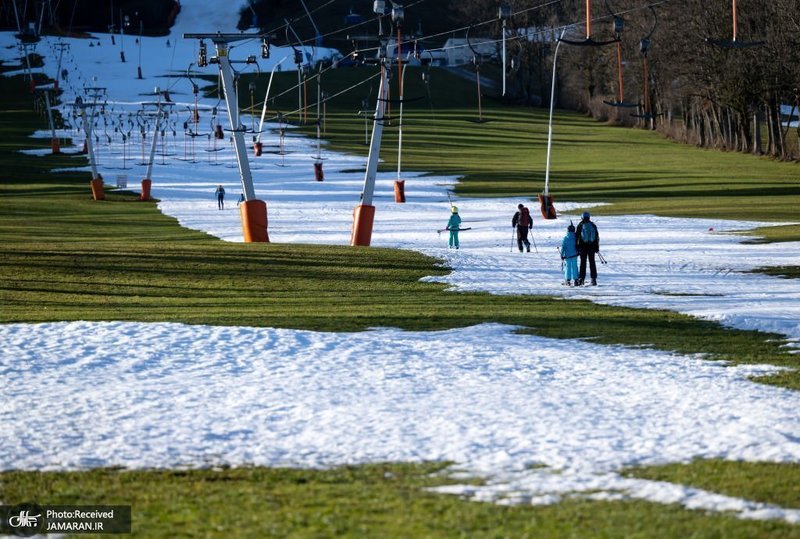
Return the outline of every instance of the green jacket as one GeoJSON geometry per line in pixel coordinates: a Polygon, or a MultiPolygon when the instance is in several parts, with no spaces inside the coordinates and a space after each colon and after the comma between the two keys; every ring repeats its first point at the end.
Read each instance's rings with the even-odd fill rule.
{"type": "Polygon", "coordinates": [[[461,219],[459,215],[457,214],[452,214],[449,220],[447,225],[447,229],[452,230],[450,231],[455,230],[457,231],[460,227],[461,223],[461,219]]]}

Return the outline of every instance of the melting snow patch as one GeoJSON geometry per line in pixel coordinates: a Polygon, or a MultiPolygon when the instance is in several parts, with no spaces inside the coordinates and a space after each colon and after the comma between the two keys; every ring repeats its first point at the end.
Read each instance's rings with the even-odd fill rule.
{"type": "Polygon", "coordinates": [[[503,503],[551,503],[576,493],[632,497],[715,510],[736,511],[748,518],[779,514],[784,521],[798,518],[794,512],[716,495],[681,486],[621,477],[617,472],[625,467],[681,461],[698,457],[785,462],[800,460],[800,393],[748,382],[747,377],[776,371],[768,366],[723,367],[716,363],[661,352],[516,334],[513,327],[494,324],[424,333],[381,328],[361,333],[326,333],[263,328],[189,326],[180,324],[78,323],[0,325],[0,371],[6,387],[0,419],[0,469],[64,470],[111,466],[134,468],[246,465],[321,467],[381,461],[454,461],[463,470],[489,479],[487,486],[448,486],[435,490],[503,503]]]}

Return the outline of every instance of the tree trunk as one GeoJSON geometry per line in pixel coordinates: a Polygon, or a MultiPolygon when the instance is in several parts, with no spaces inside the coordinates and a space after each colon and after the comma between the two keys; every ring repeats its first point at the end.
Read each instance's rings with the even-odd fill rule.
{"type": "Polygon", "coordinates": [[[769,155],[776,157],[783,158],[784,154],[781,125],[780,124],[780,115],[778,102],[774,95],[770,94],[769,100],[767,104],[767,111],[769,135],[770,142],[769,147],[769,155]]]}
{"type": "Polygon", "coordinates": [[[753,134],[753,144],[752,146],[754,154],[761,155],[763,154],[762,142],[761,123],[761,115],[760,108],[757,107],[754,113],[753,118],[753,123],[754,127],[753,134]]]}
{"type": "Polygon", "coordinates": [[[708,146],[707,134],[707,130],[706,125],[708,121],[707,114],[700,112],[697,117],[698,132],[699,138],[699,146],[704,148],[708,146]]]}

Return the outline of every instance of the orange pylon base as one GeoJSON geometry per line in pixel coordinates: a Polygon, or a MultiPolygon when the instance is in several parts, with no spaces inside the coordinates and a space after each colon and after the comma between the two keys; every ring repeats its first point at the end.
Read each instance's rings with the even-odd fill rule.
{"type": "Polygon", "coordinates": [[[93,198],[95,201],[100,200],[105,200],[103,185],[103,181],[101,177],[96,178],[98,179],[94,179],[90,182],[92,193],[93,198]]]}
{"type": "Polygon", "coordinates": [[[263,144],[260,142],[255,142],[254,145],[254,153],[256,157],[260,157],[262,155],[263,149],[263,144]]]}
{"type": "Polygon", "coordinates": [[[368,246],[370,245],[375,213],[375,207],[370,205],[359,205],[354,210],[354,217],[351,240],[351,246],[368,246]]]}
{"type": "Polygon", "coordinates": [[[314,163],[314,166],[315,180],[320,182],[324,180],[323,163],[320,161],[314,163]]]}
{"type": "Polygon", "coordinates": [[[244,202],[240,204],[240,210],[244,239],[246,243],[259,242],[264,243],[269,241],[267,229],[267,207],[265,202],[260,200],[255,199],[244,202]]]}
{"type": "Polygon", "coordinates": [[[395,202],[398,203],[405,203],[406,201],[404,188],[405,180],[395,180],[394,184],[394,188],[395,202]]]}
{"type": "Polygon", "coordinates": [[[51,150],[52,154],[60,154],[60,140],[57,138],[52,138],[51,141],[51,150]]]}
{"type": "Polygon", "coordinates": [[[547,195],[539,194],[538,197],[540,205],[541,212],[544,219],[549,220],[556,219],[557,215],[556,210],[553,204],[554,202],[552,195],[547,195]]]}
{"type": "Polygon", "coordinates": [[[149,179],[143,179],[141,183],[141,188],[140,201],[149,201],[151,197],[151,191],[152,181],[149,179]]]}

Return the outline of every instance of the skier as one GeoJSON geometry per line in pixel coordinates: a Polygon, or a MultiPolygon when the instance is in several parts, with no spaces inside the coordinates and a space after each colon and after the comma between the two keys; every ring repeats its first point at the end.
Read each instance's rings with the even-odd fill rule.
{"type": "Polygon", "coordinates": [[[597,285],[597,272],[595,260],[595,254],[599,252],[599,234],[596,225],[591,221],[589,212],[585,211],[582,215],[582,220],[577,227],[576,232],[577,242],[577,246],[580,257],[580,268],[577,282],[577,286],[583,285],[586,277],[586,260],[589,259],[591,283],[593,286],[597,285]]]}
{"type": "Polygon", "coordinates": [[[451,215],[448,222],[446,229],[450,231],[449,244],[449,248],[459,249],[459,243],[458,234],[460,227],[461,223],[461,219],[458,213],[458,208],[455,206],[451,206],[451,215]]]}
{"type": "Polygon", "coordinates": [[[577,242],[574,225],[571,222],[567,229],[567,233],[563,239],[560,251],[562,260],[565,261],[564,271],[565,285],[572,286],[573,279],[577,285],[578,277],[578,266],[577,262],[578,256],[577,242]]]}
{"type": "Polygon", "coordinates": [[[218,209],[223,211],[224,207],[224,201],[225,191],[222,185],[220,184],[217,188],[215,192],[217,199],[218,205],[218,209]]]}
{"type": "Polygon", "coordinates": [[[240,196],[238,200],[237,201],[237,207],[239,207],[241,203],[245,202],[245,198],[243,193],[240,193],[240,196]]]}
{"type": "Polygon", "coordinates": [[[517,233],[517,244],[520,252],[523,252],[523,243],[526,247],[528,252],[530,252],[530,243],[528,239],[528,231],[532,229],[532,219],[528,208],[521,204],[518,205],[518,210],[514,215],[512,219],[512,227],[516,227],[517,233]]]}

